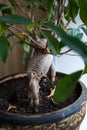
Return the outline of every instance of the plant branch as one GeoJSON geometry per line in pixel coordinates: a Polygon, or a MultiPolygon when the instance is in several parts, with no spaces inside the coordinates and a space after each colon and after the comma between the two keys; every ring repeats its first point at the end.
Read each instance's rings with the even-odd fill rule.
{"type": "Polygon", "coordinates": [[[68,49],[68,50],[61,53],[59,54],[62,55],[63,55],[71,51],[71,49],[68,49]]]}
{"type": "Polygon", "coordinates": [[[62,1],[64,0],[57,0],[59,6],[58,11],[58,18],[56,24],[57,25],[59,25],[62,20],[62,14],[64,10],[64,7],[66,0],[62,1]]]}
{"type": "Polygon", "coordinates": [[[74,56],[81,56],[77,54],[72,54],[70,53],[65,55],[74,56]]]}
{"type": "Polygon", "coordinates": [[[77,54],[72,54],[67,52],[69,52],[72,51],[72,49],[68,49],[67,51],[60,53],[60,56],[65,54],[70,56],[81,56],[77,54]],[[68,53],[68,54],[67,53],[68,53]]]}
{"type": "Polygon", "coordinates": [[[17,4],[17,6],[20,10],[21,11],[22,11],[25,16],[26,14],[29,19],[30,19],[30,17],[27,11],[25,10],[21,7],[19,2],[18,1],[18,0],[17,1],[16,6],[17,4]]]}
{"type": "Polygon", "coordinates": [[[20,28],[13,25],[7,25],[7,26],[15,29],[15,30],[21,32],[19,33],[24,33],[24,31],[20,28]]]}
{"type": "MultiPolygon", "coordinates": [[[[30,36],[27,37],[34,43],[33,44],[30,42],[24,41],[21,37],[20,39],[20,35],[19,37],[15,32],[8,28],[9,31],[11,32],[23,42],[24,42],[28,45],[38,50],[38,48],[40,52],[41,51],[43,53],[52,54],[45,49],[47,48],[43,48],[41,45],[37,44],[39,43],[37,42],[30,36]]],[[[26,33],[24,34],[27,36],[26,33]]]]}

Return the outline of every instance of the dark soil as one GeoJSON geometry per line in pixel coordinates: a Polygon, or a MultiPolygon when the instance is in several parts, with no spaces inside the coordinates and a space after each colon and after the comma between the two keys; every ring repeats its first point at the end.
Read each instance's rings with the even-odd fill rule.
{"type": "MultiPolygon", "coordinates": [[[[34,108],[30,106],[30,103],[27,96],[29,94],[27,93],[28,79],[26,75],[25,77],[16,79],[13,79],[5,82],[1,84],[0,85],[0,110],[11,112],[13,113],[32,114],[36,113],[34,110],[34,108]],[[10,109],[9,106],[10,106],[13,105],[10,109]]],[[[58,76],[56,76],[56,82],[54,83],[49,82],[51,81],[47,81],[43,82],[43,79],[40,83],[41,88],[40,91],[40,105],[38,109],[39,111],[38,113],[44,113],[49,112],[63,108],[70,104],[71,104],[79,97],[81,92],[81,88],[79,87],[79,83],[78,83],[76,88],[74,92],[72,94],[70,98],[64,103],[59,103],[55,105],[51,100],[52,99],[48,99],[47,97],[50,93],[50,89],[55,86],[55,85],[60,79],[62,77],[61,74],[58,74],[58,76]],[[77,96],[77,92],[78,90],[78,94],[77,96]]]]}

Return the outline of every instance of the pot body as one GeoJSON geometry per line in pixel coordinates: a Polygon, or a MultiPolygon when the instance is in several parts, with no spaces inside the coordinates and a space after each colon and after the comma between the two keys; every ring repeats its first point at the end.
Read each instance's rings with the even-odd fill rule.
{"type": "MultiPolygon", "coordinates": [[[[83,83],[81,81],[79,84],[81,92],[81,93],[78,99],[72,104],[68,106],[63,109],[56,111],[44,114],[28,115],[24,115],[12,113],[2,111],[1,109],[0,112],[0,130],[32,130],[79,130],[79,127],[85,115],[86,111],[86,106],[87,94],[87,90],[83,83]]],[[[26,73],[22,73],[18,74],[15,74],[4,78],[0,80],[0,84],[1,84],[8,81],[12,80],[14,78],[16,81],[18,78],[22,78],[27,76],[26,73]]]]}

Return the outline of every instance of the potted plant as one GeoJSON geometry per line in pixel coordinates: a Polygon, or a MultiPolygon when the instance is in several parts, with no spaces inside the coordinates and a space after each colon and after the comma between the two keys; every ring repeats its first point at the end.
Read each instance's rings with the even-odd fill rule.
{"type": "MultiPolygon", "coordinates": [[[[82,42],[81,39],[83,34],[77,29],[69,28],[69,22],[75,22],[76,15],[80,14],[80,17],[84,24],[87,25],[87,22],[85,16],[87,2],[79,0],[68,0],[68,2],[65,0],[32,0],[28,1],[8,0],[8,4],[0,3],[0,9],[1,13],[0,20],[0,60],[5,62],[7,57],[8,52],[13,48],[15,44],[22,43],[26,55],[27,73],[15,74],[11,75],[0,80],[0,94],[1,92],[0,101],[0,110],[1,128],[11,129],[36,130],[47,130],[77,129],[80,125],[80,124],[84,117],[85,113],[85,102],[87,98],[86,93],[87,91],[82,82],[78,82],[81,75],[85,74],[87,69],[86,65],[87,63],[86,59],[87,55],[87,45],[82,42]],[[84,60],[85,66],[84,70],[81,70],[68,75],[58,73],[56,74],[54,65],[53,64],[53,55],[59,55],[64,54],[72,50],[76,51],[84,60]],[[74,93],[76,94],[73,103],[65,105],[64,102],[68,103],[72,97],[74,93]],[[66,46],[70,48],[66,51],[61,54],[61,49],[66,46]],[[44,104],[47,102],[52,106],[48,107],[53,110],[45,111],[49,104],[44,104]],[[62,109],[58,108],[60,104],[66,107],[62,109]],[[13,43],[8,40],[13,37],[13,43]],[[43,107],[41,102],[43,98],[44,102],[43,107]],[[28,113],[24,115],[25,111],[26,109],[28,113]],[[24,106],[29,106],[25,109],[24,110],[24,106]],[[18,79],[18,83],[14,84],[18,79]],[[28,64],[27,61],[27,54],[28,56],[28,64]],[[25,104],[23,103],[25,99],[25,104]]],[[[81,29],[86,33],[86,27],[81,25],[81,29]]]]}

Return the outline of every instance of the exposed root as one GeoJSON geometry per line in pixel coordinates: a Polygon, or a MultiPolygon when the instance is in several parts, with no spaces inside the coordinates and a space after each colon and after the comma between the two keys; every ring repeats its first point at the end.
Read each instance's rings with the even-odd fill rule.
{"type": "Polygon", "coordinates": [[[48,99],[52,97],[53,96],[55,92],[56,86],[53,87],[55,88],[51,88],[51,92],[47,97],[48,99]]]}
{"type": "Polygon", "coordinates": [[[7,111],[10,111],[12,109],[16,109],[16,106],[9,104],[7,111]]]}

